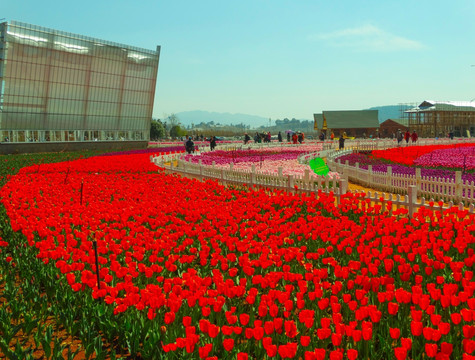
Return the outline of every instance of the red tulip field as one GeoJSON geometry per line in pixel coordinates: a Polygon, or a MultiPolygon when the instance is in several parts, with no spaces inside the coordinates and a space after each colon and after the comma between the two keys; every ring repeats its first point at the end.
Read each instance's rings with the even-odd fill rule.
{"type": "Polygon", "coordinates": [[[373,359],[475,359],[475,216],[454,208],[441,212],[422,207],[411,219],[404,208],[393,212],[373,206],[358,195],[347,194],[338,206],[331,194],[294,194],[272,190],[225,187],[212,180],[202,182],[167,173],[150,162],[150,153],[112,156],[96,156],[53,163],[39,162],[15,169],[4,159],[4,184],[1,190],[0,229],[0,355],[7,358],[254,359],[373,359]]]}

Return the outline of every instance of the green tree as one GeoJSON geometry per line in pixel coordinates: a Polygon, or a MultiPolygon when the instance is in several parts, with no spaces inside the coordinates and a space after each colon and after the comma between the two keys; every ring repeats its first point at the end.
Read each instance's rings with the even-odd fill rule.
{"type": "Polygon", "coordinates": [[[151,124],[150,135],[150,139],[152,140],[156,140],[165,137],[165,128],[160,119],[152,119],[151,124]]]}
{"type": "Polygon", "coordinates": [[[179,125],[175,125],[171,127],[170,132],[170,136],[174,138],[184,136],[186,133],[185,129],[184,129],[179,125]]]}
{"type": "Polygon", "coordinates": [[[173,113],[166,118],[168,119],[166,119],[170,127],[170,129],[177,125],[181,125],[180,122],[179,118],[174,114],[173,113]]]}

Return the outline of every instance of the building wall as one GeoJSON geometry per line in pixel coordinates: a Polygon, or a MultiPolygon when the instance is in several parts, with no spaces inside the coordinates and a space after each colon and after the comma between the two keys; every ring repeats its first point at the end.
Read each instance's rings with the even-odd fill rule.
{"type": "Polygon", "coordinates": [[[467,137],[469,133],[471,137],[475,136],[475,111],[460,111],[455,110],[451,111],[423,111],[408,114],[409,127],[415,130],[424,137],[446,137],[449,133],[453,133],[456,137],[467,137]]]}
{"type": "Polygon", "coordinates": [[[148,141],[151,121],[159,58],[159,49],[152,51],[16,22],[0,24],[0,57],[0,77],[2,81],[0,105],[0,142],[67,142],[124,140],[129,141],[148,141]]]}
{"type": "Polygon", "coordinates": [[[380,133],[382,138],[395,138],[396,135],[398,130],[405,132],[408,130],[408,127],[404,125],[391,120],[387,120],[380,124],[380,133]]]}
{"type": "Polygon", "coordinates": [[[345,133],[347,134],[345,135],[349,137],[362,138],[370,138],[370,137],[374,138],[378,137],[378,133],[379,129],[377,128],[344,128],[340,129],[328,129],[330,130],[326,132],[330,134],[332,130],[336,138],[345,133]]]}
{"type": "Polygon", "coordinates": [[[0,143],[0,155],[48,152],[54,152],[77,151],[87,150],[122,151],[142,149],[146,149],[148,145],[148,141],[94,141],[72,142],[51,142],[12,143],[6,142],[0,143]]]}

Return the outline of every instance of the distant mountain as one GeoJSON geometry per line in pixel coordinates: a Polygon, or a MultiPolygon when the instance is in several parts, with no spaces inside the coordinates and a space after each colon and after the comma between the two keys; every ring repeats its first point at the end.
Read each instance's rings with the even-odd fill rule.
{"type": "Polygon", "coordinates": [[[196,111],[190,111],[180,112],[175,114],[180,121],[180,123],[186,127],[194,124],[195,126],[201,123],[208,123],[212,121],[216,124],[227,125],[237,125],[239,124],[250,125],[252,129],[262,126],[269,125],[269,120],[270,119],[254,115],[240,114],[223,113],[203,111],[198,110],[196,111]]]}
{"type": "Polygon", "coordinates": [[[405,105],[386,105],[388,106],[384,106],[372,107],[366,110],[378,110],[378,119],[380,123],[383,122],[388,119],[401,119],[403,116],[402,111],[404,111],[410,108],[411,108],[411,106],[405,105]]]}
{"type": "MultiPolygon", "coordinates": [[[[180,112],[175,114],[178,118],[181,124],[186,127],[193,125],[197,125],[201,123],[207,123],[214,122],[214,125],[220,124],[223,125],[236,125],[243,124],[249,126],[253,129],[263,126],[269,126],[269,119],[259,116],[239,113],[235,114],[204,111],[200,110],[188,111],[180,112]]],[[[389,105],[385,106],[372,107],[364,110],[378,110],[378,119],[380,123],[388,119],[398,119],[402,118],[402,111],[403,111],[412,107],[405,105],[389,105]]],[[[282,120],[280,119],[272,119],[271,124],[273,127],[275,124],[275,120],[282,120]]]]}

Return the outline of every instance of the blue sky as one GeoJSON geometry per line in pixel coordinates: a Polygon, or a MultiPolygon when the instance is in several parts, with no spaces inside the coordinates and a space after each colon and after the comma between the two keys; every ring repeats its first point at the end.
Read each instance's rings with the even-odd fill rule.
{"type": "Polygon", "coordinates": [[[155,117],[162,118],[172,113],[195,110],[251,114],[274,119],[292,118],[311,119],[313,113],[329,110],[357,110],[375,106],[422,102],[427,99],[468,101],[475,98],[475,65],[475,4],[475,0],[435,1],[385,1],[253,0],[228,1],[224,0],[177,0],[95,1],[7,0],[0,3],[0,17],[150,49],[161,48],[154,112],[155,117]]]}

